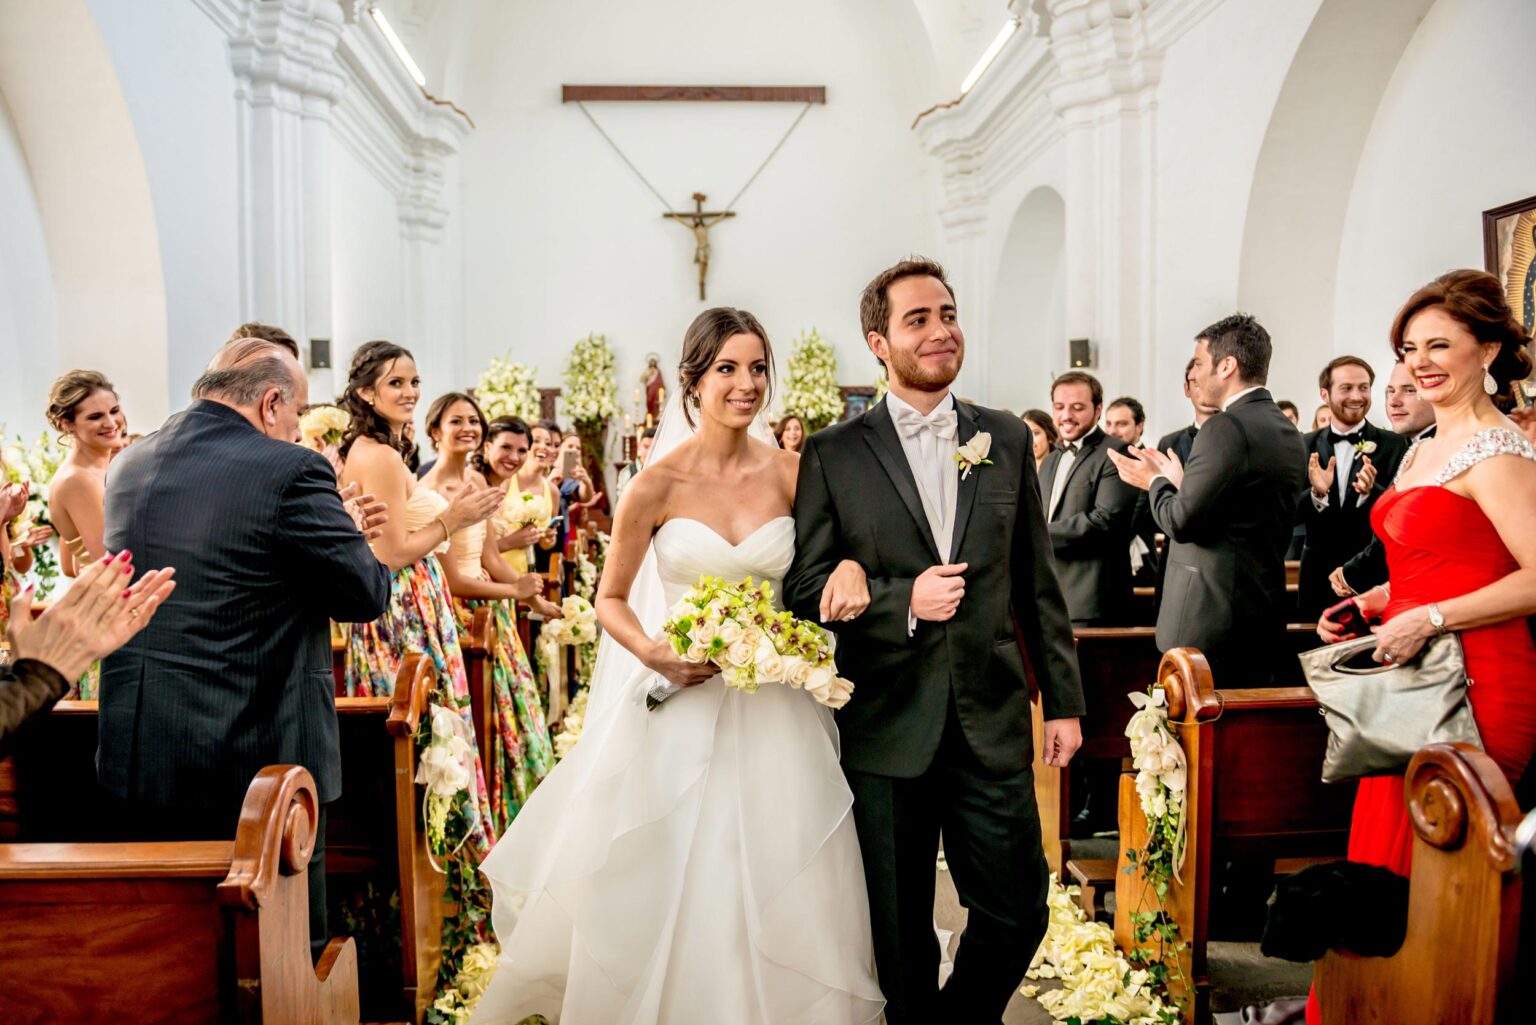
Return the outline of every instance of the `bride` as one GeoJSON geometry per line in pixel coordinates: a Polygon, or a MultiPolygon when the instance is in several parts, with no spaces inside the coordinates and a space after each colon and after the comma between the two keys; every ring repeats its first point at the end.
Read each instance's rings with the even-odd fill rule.
{"type": "MultiPolygon", "coordinates": [[[[720,307],[702,312],[685,333],[679,387],[664,412],[651,460],[625,489],[595,608],[606,633],[596,663],[583,739],[542,783],[482,866],[494,892],[493,922],[502,951],[498,971],[471,1020],[478,1025],[513,1025],[536,1013],[559,1025],[838,1025],[876,1021],[884,1005],[876,982],[865,881],[831,712],[803,691],[770,684],[751,694],[724,687],[712,666],[683,663],[658,636],[668,610],[701,576],[770,579],[776,590],[794,554],[795,456],[778,450],[762,416],[771,386],[771,348],[761,324],[746,311],[720,307]],[[651,712],[644,698],[660,676],[680,690],[651,712]]],[[[869,603],[862,570],[847,562],[831,578],[822,606],[838,616],[855,616],[869,603]]]]}

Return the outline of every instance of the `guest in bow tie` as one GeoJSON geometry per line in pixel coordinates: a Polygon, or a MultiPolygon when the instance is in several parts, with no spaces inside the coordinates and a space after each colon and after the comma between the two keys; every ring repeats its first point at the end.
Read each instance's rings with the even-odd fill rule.
{"type": "Polygon", "coordinates": [[[1346,355],[1331,360],[1319,375],[1319,392],[1330,408],[1331,426],[1306,435],[1308,490],[1299,498],[1299,521],[1305,530],[1300,569],[1297,613],[1302,622],[1315,622],[1323,611],[1337,601],[1328,578],[1332,571],[1364,548],[1371,538],[1370,510],[1378,496],[1392,480],[1407,446],[1406,439],[1367,422],[1375,373],[1364,359],[1346,355]]]}
{"type": "Polygon", "coordinates": [[[1129,557],[1136,491],[1121,481],[1106,452],[1124,452],[1128,445],[1098,427],[1103,405],[1103,387],[1095,377],[1082,371],[1068,371],[1052,384],[1052,413],[1063,442],[1041,466],[1040,483],[1058,575],[1073,626],[1113,625],[1122,622],[1128,613],[1132,591],[1129,557]]]}
{"type": "MultiPolygon", "coordinates": [[[[1413,374],[1402,361],[1394,365],[1385,389],[1386,413],[1394,433],[1412,442],[1433,437],[1435,430],[1435,408],[1419,397],[1413,374]]],[[[1347,597],[1368,591],[1387,582],[1388,572],[1384,547],[1379,536],[1373,533],[1366,547],[1330,574],[1329,581],[1335,596],[1347,597]]],[[[1378,489],[1391,486],[1392,480],[1378,476],[1373,468],[1368,471],[1378,489]]]]}

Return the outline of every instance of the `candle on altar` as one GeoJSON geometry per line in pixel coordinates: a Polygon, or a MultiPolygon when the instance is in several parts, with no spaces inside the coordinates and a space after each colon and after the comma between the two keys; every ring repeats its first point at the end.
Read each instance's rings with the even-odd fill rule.
{"type": "Polygon", "coordinates": [[[666,390],[664,386],[659,388],[658,395],[658,409],[665,409],[666,394],[666,390]]]}

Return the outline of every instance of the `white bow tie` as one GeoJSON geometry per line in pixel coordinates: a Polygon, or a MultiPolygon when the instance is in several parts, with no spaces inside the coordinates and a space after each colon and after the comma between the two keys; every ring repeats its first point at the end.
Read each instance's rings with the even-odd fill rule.
{"type": "Polygon", "coordinates": [[[957,434],[957,416],[953,405],[947,404],[925,415],[910,408],[896,408],[892,410],[893,420],[899,432],[906,437],[913,437],[925,430],[930,431],[939,440],[952,440],[957,434]]]}

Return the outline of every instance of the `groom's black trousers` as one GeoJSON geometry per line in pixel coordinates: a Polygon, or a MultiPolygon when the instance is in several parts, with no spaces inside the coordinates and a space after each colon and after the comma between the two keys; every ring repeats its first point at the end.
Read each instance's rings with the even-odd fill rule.
{"type": "Polygon", "coordinates": [[[888,1025],[997,1025],[1047,929],[1047,876],[1031,769],[1001,777],[983,767],[967,744],[951,700],[945,731],[932,765],[917,778],[900,778],[847,770],[870,901],[875,952],[888,1025]],[[955,959],[954,970],[941,993],[937,982],[940,953],[934,930],[935,862],[941,833],[949,870],[968,919],[955,959]]]}

